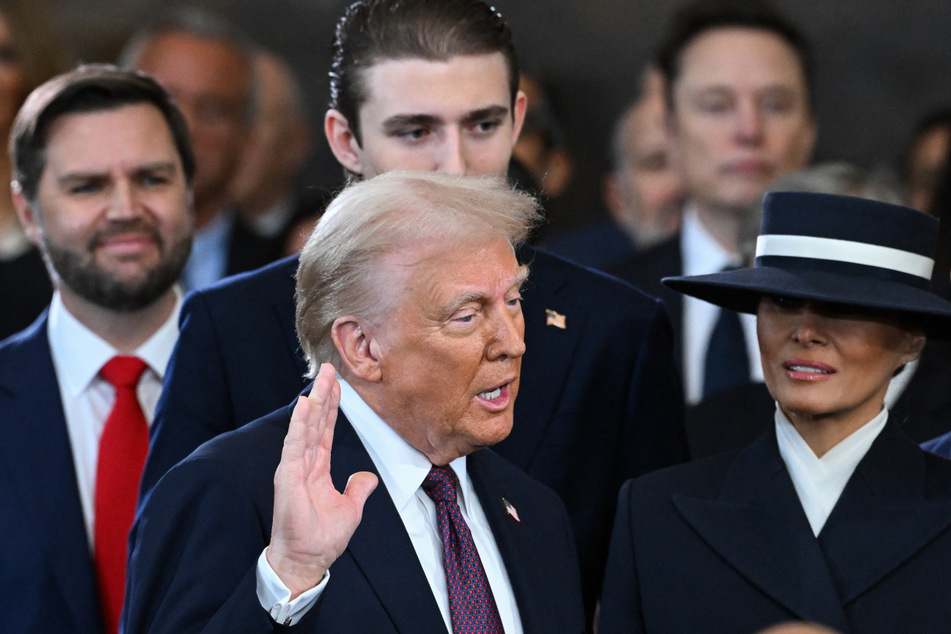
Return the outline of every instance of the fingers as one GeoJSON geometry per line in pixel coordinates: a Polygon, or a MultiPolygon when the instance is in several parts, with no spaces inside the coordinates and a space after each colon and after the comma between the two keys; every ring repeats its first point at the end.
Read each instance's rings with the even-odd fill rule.
{"type": "Polygon", "coordinates": [[[306,477],[320,471],[319,461],[323,460],[329,470],[329,456],[333,436],[332,432],[339,400],[340,390],[336,380],[334,368],[329,364],[323,364],[307,397],[300,397],[295,404],[284,443],[281,464],[294,475],[293,478],[306,477]],[[325,456],[321,456],[320,448],[324,450],[325,456]]]}

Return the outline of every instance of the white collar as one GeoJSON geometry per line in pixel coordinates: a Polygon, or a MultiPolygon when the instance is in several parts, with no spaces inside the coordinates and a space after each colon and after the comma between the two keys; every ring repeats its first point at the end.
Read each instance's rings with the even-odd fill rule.
{"type": "Polygon", "coordinates": [[[681,234],[681,245],[683,268],[683,275],[703,275],[718,272],[729,266],[738,266],[739,254],[732,253],[723,248],[704,227],[694,203],[688,202],[685,206],[683,216],[683,226],[681,234]]]}
{"type": "MultiPolygon", "coordinates": [[[[104,364],[118,354],[116,349],[88,328],[72,315],[63,303],[60,293],[55,291],[49,308],[48,333],[51,352],[57,369],[72,396],[80,395],[98,374],[104,364]]],[[[182,293],[177,284],[174,288],[175,306],[168,318],[133,354],[144,360],[151,371],[155,373],[159,380],[163,379],[178,333],[178,318],[182,303],[182,293]]]]}
{"type": "MultiPolygon", "coordinates": [[[[340,407],[370,455],[397,509],[401,510],[412,501],[433,465],[424,454],[410,445],[374,411],[345,380],[338,378],[341,389],[340,407]]],[[[466,468],[466,456],[454,460],[450,463],[459,481],[459,503],[464,506],[467,497],[466,493],[472,491],[466,468]]]]}
{"type": "Polygon", "coordinates": [[[879,414],[833,447],[820,458],[815,454],[777,405],[774,421],[779,451],[795,487],[798,497],[815,535],[818,535],[827,520],[852,474],[875,440],[884,428],[888,418],[888,410],[884,408],[879,414]]]}

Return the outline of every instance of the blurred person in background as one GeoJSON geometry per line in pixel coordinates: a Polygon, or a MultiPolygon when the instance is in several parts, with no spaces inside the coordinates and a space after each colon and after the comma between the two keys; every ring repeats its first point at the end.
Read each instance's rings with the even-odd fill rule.
{"type": "Polygon", "coordinates": [[[5,148],[16,113],[29,91],[68,67],[66,56],[62,48],[52,45],[60,41],[52,32],[49,17],[43,7],[26,1],[8,0],[0,5],[0,133],[4,142],[4,151],[0,152],[0,183],[4,183],[4,190],[0,195],[0,308],[0,340],[28,326],[48,304],[52,295],[52,287],[38,250],[27,238],[17,218],[12,199],[6,188],[11,179],[9,156],[5,148]]]}
{"type": "Polygon", "coordinates": [[[922,118],[916,126],[903,158],[901,169],[905,184],[908,205],[915,208],[932,214],[936,189],[940,184],[951,142],[951,109],[945,108],[933,112],[922,118]]]}
{"type": "Polygon", "coordinates": [[[282,254],[294,231],[307,237],[325,203],[320,194],[298,186],[297,178],[312,146],[312,131],[307,115],[302,88],[289,65],[275,52],[259,48],[254,51],[252,58],[256,106],[248,140],[244,148],[230,188],[238,212],[253,232],[265,240],[273,241],[282,254]]]}
{"type": "Polygon", "coordinates": [[[252,45],[243,33],[216,15],[194,8],[181,8],[160,14],[131,37],[120,57],[121,66],[143,71],[158,80],[175,99],[187,121],[196,163],[194,194],[196,232],[191,256],[183,274],[183,285],[189,290],[206,287],[225,276],[259,267],[277,258],[280,252],[271,242],[260,237],[245,223],[237,211],[230,187],[249,136],[255,111],[251,57],[252,45]]]}
{"type": "Polygon", "coordinates": [[[817,134],[811,97],[813,78],[810,48],[798,28],[768,0],[702,0],[685,5],[676,13],[656,57],[665,79],[669,130],[673,143],[673,154],[687,191],[681,232],[608,271],[665,301],[675,332],[675,352],[681,367],[687,405],[693,404],[717,392],[762,379],[753,316],[739,314],[693,297],[684,297],[660,284],[664,276],[707,274],[740,266],[739,231],[771,181],[808,164],[817,134]]]}
{"type": "Polygon", "coordinates": [[[666,130],[666,110],[662,74],[653,64],[644,70],[641,82],[641,97],[626,109],[616,122],[611,140],[612,171],[603,179],[602,199],[610,215],[610,219],[552,237],[544,245],[553,252],[583,264],[605,270],[631,257],[637,250],[648,248],[672,236],[680,228],[685,191],[681,177],[671,155],[671,143],[666,130]]]}

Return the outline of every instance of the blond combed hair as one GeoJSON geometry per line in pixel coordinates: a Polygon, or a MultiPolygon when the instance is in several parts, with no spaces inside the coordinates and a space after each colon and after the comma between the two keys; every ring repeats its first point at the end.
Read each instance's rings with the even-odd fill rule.
{"type": "Polygon", "coordinates": [[[332,339],[332,325],[339,316],[352,315],[380,324],[402,297],[401,289],[385,282],[393,280],[385,271],[389,257],[423,245],[432,245],[432,251],[477,246],[496,239],[504,239],[514,248],[523,242],[540,219],[539,203],[529,195],[515,190],[504,180],[493,177],[464,177],[426,172],[392,171],[371,179],[350,184],[330,203],[301,252],[297,275],[296,322],[299,340],[309,364],[309,376],[314,376],[321,361],[339,365],[340,360],[332,339]]]}

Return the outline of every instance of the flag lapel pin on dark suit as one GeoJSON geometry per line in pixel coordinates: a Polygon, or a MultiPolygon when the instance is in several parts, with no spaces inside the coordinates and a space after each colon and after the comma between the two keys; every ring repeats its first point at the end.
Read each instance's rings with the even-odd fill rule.
{"type": "Polygon", "coordinates": [[[566,329],[566,316],[551,309],[546,309],[546,326],[553,326],[560,329],[566,329]]]}

